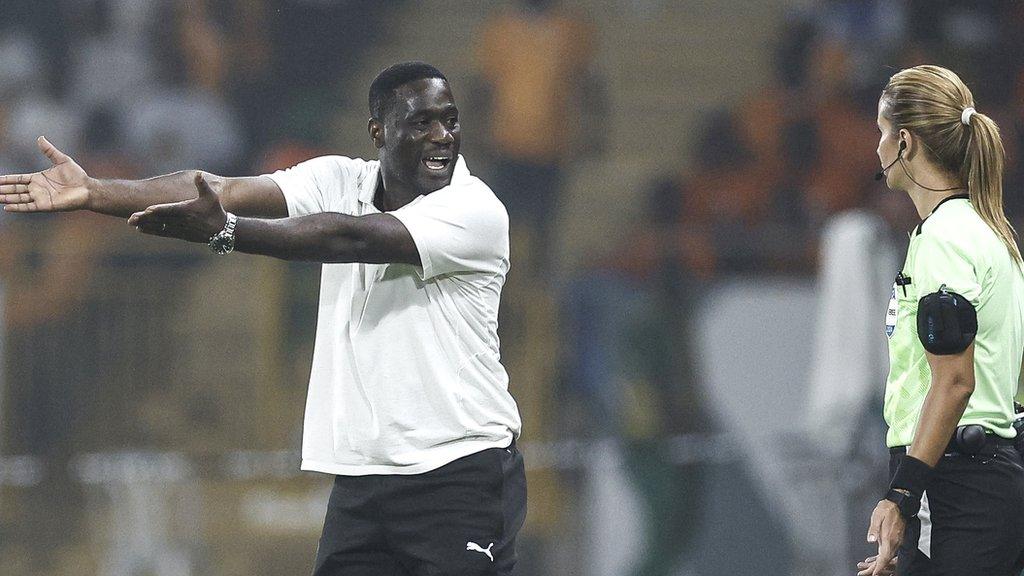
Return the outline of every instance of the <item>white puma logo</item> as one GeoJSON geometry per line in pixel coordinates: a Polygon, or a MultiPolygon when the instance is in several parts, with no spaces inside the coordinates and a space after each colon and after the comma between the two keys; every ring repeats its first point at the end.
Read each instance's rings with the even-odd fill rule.
{"type": "Polygon", "coordinates": [[[467,542],[466,547],[466,551],[475,551],[480,552],[488,556],[491,562],[494,562],[494,558],[491,552],[491,548],[493,547],[494,543],[490,543],[486,550],[474,542],[467,542]]]}

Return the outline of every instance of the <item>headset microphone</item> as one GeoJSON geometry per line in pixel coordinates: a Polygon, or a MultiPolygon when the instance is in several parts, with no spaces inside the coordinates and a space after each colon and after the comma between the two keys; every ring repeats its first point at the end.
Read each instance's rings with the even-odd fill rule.
{"type": "Polygon", "coordinates": [[[882,180],[885,176],[885,172],[895,164],[901,159],[902,153],[906,147],[906,140],[901,140],[897,156],[890,164],[886,166],[874,176],[876,181],[882,180]]]}

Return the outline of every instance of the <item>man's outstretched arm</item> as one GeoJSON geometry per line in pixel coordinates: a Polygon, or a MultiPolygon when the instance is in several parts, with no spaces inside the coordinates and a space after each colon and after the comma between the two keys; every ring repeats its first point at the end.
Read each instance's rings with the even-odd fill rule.
{"type": "MultiPolygon", "coordinates": [[[[405,225],[394,216],[386,213],[357,216],[328,212],[303,216],[278,219],[239,218],[235,228],[235,249],[242,252],[270,256],[282,259],[323,262],[404,263],[422,265],[416,244],[405,225]]],[[[225,208],[202,174],[196,174],[192,187],[199,193],[190,200],[153,206],[132,215],[128,222],[144,233],[202,243],[208,243],[213,235],[224,229],[226,218],[225,208]]]]}
{"type": "Polygon", "coordinates": [[[73,159],[59,150],[41,136],[37,142],[41,151],[51,161],[51,168],[35,173],[0,176],[0,202],[6,211],[24,213],[86,210],[114,216],[125,217],[155,204],[183,201],[195,197],[195,176],[201,174],[220,197],[220,201],[230,211],[239,215],[275,218],[287,216],[287,206],[284,196],[275,182],[268,177],[227,178],[197,171],[184,171],[143,180],[107,180],[91,178],[73,159]]]}

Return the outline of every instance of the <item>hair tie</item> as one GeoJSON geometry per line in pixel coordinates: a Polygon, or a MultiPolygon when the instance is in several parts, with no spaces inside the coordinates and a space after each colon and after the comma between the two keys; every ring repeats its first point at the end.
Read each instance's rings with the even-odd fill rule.
{"type": "Polygon", "coordinates": [[[961,118],[961,122],[965,125],[970,126],[970,117],[977,112],[974,107],[967,107],[962,111],[961,118]]]}

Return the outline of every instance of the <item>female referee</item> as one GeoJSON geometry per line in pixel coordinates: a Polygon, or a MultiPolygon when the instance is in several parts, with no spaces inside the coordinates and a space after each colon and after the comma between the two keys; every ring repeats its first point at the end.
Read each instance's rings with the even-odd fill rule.
{"type": "Polygon", "coordinates": [[[889,189],[908,193],[922,220],[912,232],[905,265],[896,277],[886,319],[891,367],[885,390],[884,414],[888,427],[891,485],[871,516],[867,540],[878,545],[878,555],[858,564],[859,574],[939,575],[1017,576],[1024,561],[1024,463],[1015,447],[1014,408],[1024,349],[1024,272],[1014,232],[1003,213],[1002,186],[1004,152],[997,126],[989,117],[975,111],[972,93],[955,73],[937,66],[917,66],[892,75],[879,100],[877,122],[881,135],[877,151],[889,189]]]}

